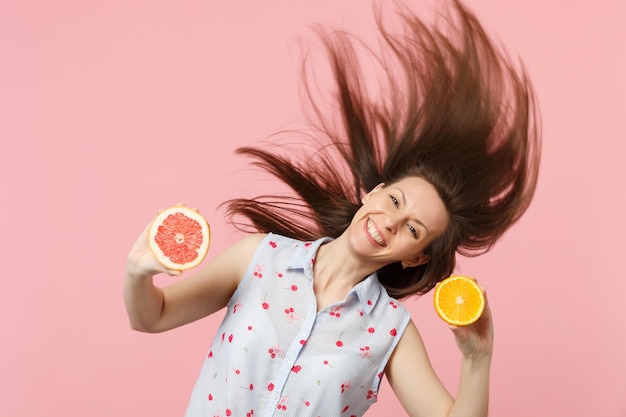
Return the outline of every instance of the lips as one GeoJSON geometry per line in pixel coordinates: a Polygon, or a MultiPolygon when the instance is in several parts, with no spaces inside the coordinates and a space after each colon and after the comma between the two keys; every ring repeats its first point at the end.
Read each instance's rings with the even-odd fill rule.
{"type": "Polygon", "coordinates": [[[367,219],[366,226],[365,228],[370,238],[378,245],[382,247],[386,247],[386,243],[384,239],[380,234],[375,224],[369,219],[367,219]]]}

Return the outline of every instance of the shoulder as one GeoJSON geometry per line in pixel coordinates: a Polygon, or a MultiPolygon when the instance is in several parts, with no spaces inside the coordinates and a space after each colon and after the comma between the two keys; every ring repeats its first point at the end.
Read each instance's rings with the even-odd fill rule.
{"type": "Polygon", "coordinates": [[[249,263],[254,257],[257,250],[268,235],[260,233],[256,233],[247,235],[229,246],[214,259],[209,268],[213,269],[218,268],[223,272],[232,271],[237,281],[242,277],[249,263]]]}
{"type": "Polygon", "coordinates": [[[261,244],[263,241],[267,239],[269,235],[261,233],[253,233],[245,236],[231,245],[224,251],[222,255],[231,256],[239,256],[239,260],[245,259],[249,254],[251,257],[261,244]]]}
{"type": "Polygon", "coordinates": [[[227,260],[245,267],[257,258],[267,256],[263,254],[283,252],[286,250],[294,250],[301,242],[297,240],[284,236],[271,233],[255,233],[247,235],[227,248],[221,256],[227,260]]]}
{"type": "Polygon", "coordinates": [[[243,250],[248,252],[248,251],[253,253],[261,244],[265,240],[269,238],[270,234],[260,233],[255,233],[247,235],[231,246],[231,248],[235,248],[239,250],[243,250]]]}

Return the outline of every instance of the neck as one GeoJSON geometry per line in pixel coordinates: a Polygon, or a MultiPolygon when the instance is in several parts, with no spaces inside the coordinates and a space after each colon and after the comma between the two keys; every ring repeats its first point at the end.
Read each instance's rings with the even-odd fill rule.
{"type": "Polygon", "coordinates": [[[314,269],[314,280],[318,289],[344,289],[348,291],[365,278],[378,269],[378,266],[370,265],[355,257],[351,253],[344,242],[343,236],[332,241],[321,246],[316,255],[314,269]]]}

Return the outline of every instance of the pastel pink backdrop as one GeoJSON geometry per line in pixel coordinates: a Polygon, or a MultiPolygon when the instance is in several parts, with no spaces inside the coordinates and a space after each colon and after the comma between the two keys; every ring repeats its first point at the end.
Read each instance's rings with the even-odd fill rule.
{"type": "MultiPolygon", "coordinates": [[[[181,416],[221,314],[164,334],[148,335],[130,331],[121,298],[125,255],[138,233],[158,209],[182,201],[201,209],[213,227],[209,260],[239,237],[225,222],[219,203],[229,198],[272,189],[275,184],[260,180],[233,151],[238,146],[256,144],[274,130],[302,126],[298,97],[299,43],[313,41],[310,24],[323,23],[345,28],[368,40],[373,34],[371,2],[359,0],[175,1],[110,1],[106,2],[2,0],[0,6],[0,181],[2,289],[0,363],[0,416],[181,416]]],[[[578,1],[466,0],[492,34],[525,61],[536,87],[543,114],[545,139],[540,183],[532,208],[492,252],[478,259],[461,260],[461,271],[477,276],[489,292],[497,333],[491,388],[491,416],[523,417],[586,416],[626,417],[626,376],[624,306],[626,302],[624,192],[624,116],[626,108],[625,12],[621,0],[578,1]]],[[[439,375],[451,391],[455,392],[460,358],[447,327],[434,315],[429,296],[408,302],[439,375]]],[[[368,416],[405,415],[387,385],[368,416]]],[[[158,277],[163,286],[173,279],[158,277]]]]}

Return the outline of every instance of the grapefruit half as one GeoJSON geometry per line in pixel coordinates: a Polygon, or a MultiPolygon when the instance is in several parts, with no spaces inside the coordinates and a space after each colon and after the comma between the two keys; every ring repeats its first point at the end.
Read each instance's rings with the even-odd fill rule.
{"type": "Polygon", "coordinates": [[[149,246],[157,260],[168,269],[179,270],[184,270],[192,268],[202,262],[208,250],[210,239],[210,228],[204,217],[197,212],[184,206],[175,206],[162,211],[155,217],[149,231],[149,246]]]}

